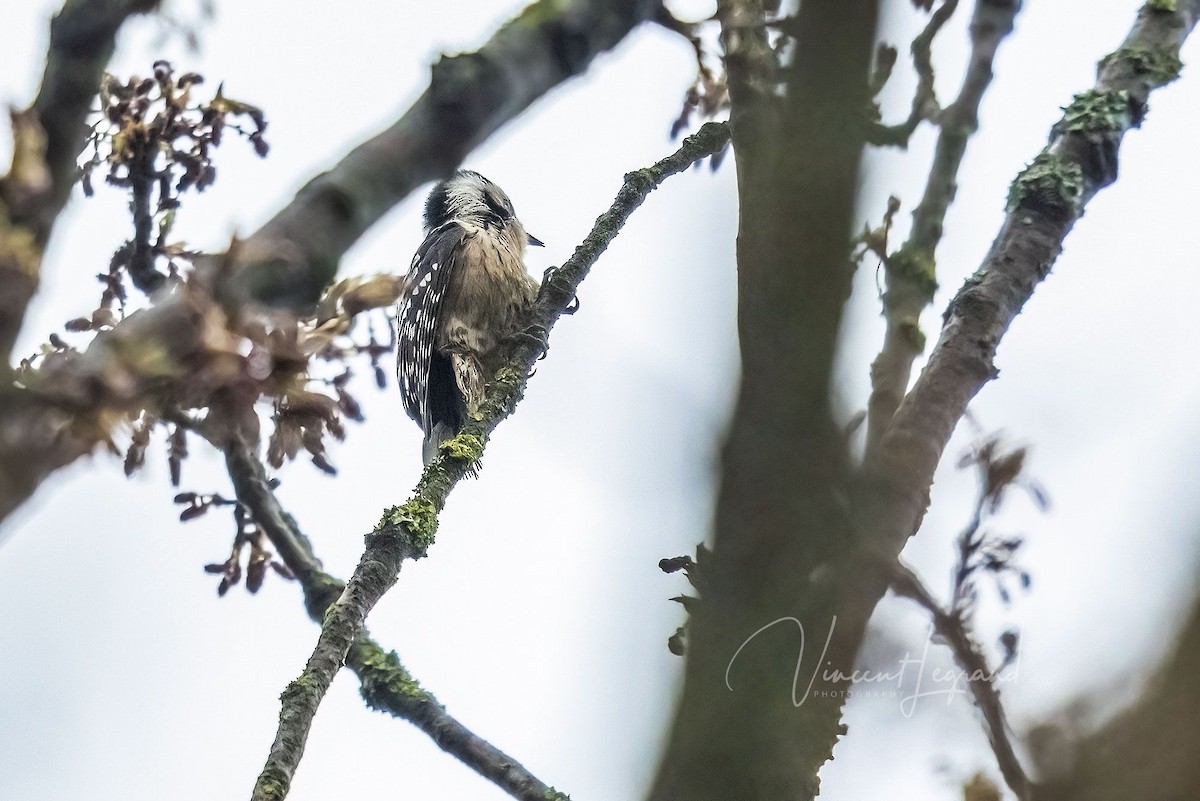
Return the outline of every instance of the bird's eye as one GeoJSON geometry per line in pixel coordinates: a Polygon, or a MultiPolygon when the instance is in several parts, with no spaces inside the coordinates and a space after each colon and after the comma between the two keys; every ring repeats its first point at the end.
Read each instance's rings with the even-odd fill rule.
{"type": "Polygon", "coordinates": [[[514,215],[514,211],[506,198],[502,198],[491,192],[485,192],[484,197],[486,203],[491,211],[503,220],[511,219],[514,215]]]}

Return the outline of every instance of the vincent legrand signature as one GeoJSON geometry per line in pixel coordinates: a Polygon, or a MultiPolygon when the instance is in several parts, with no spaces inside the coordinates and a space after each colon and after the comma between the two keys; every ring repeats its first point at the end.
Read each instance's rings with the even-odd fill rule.
{"type": "Polygon", "coordinates": [[[901,702],[901,712],[907,717],[913,715],[917,699],[934,696],[944,696],[948,704],[956,695],[965,695],[970,681],[1012,681],[1016,679],[1016,664],[1002,675],[998,671],[987,674],[977,671],[971,674],[957,668],[950,669],[937,667],[926,670],[932,637],[927,638],[920,658],[913,658],[906,652],[894,671],[854,670],[848,673],[834,667],[826,659],[837,622],[836,615],[831,620],[820,655],[814,664],[803,693],[799,692],[807,642],[804,624],[796,617],[786,616],[772,621],[753,632],[732,655],[725,672],[725,683],[730,692],[734,690],[730,678],[735,662],[755,638],[772,628],[784,624],[794,624],[800,635],[799,644],[791,688],[791,701],[794,707],[801,707],[808,698],[820,693],[845,694],[849,692],[847,685],[894,685],[901,702]],[[934,682],[934,689],[922,689],[926,680],[934,682]],[[819,676],[825,689],[813,690],[819,676]],[[911,687],[905,685],[906,676],[911,687]]]}

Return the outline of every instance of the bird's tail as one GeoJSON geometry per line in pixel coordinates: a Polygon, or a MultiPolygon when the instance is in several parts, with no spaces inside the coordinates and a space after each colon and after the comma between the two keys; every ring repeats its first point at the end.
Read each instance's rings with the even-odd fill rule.
{"type": "Polygon", "coordinates": [[[427,465],[437,454],[440,445],[458,434],[467,416],[476,412],[484,399],[485,383],[481,366],[477,357],[470,353],[451,352],[450,362],[458,392],[459,402],[452,417],[456,418],[454,422],[445,419],[437,421],[428,433],[423,443],[422,452],[423,461],[427,465]]]}
{"type": "Polygon", "coordinates": [[[457,432],[448,422],[438,422],[427,435],[423,441],[422,450],[423,464],[428,465],[438,453],[439,446],[444,442],[456,436],[457,432]]]}

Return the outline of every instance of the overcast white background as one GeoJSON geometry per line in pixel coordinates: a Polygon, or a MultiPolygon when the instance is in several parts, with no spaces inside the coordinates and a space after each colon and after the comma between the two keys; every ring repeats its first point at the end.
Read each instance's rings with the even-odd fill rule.
{"type": "MultiPolygon", "coordinates": [[[[370,619],[370,628],[460,720],[579,801],[638,798],[652,776],[683,665],[664,645],[683,615],[668,599],[687,585],[656,570],[658,558],[690,552],[709,530],[716,450],[737,380],[734,308],[735,176],[731,159],[716,175],[697,170],[672,179],[638,212],[582,289],[582,312],[563,321],[518,414],[496,433],[480,478],[454,491],[428,559],[409,565],[370,619]]],[[[1055,502],[1044,516],[1021,496],[1007,504],[1001,529],[1028,534],[1033,588],[1008,610],[989,603],[980,625],[989,638],[1014,625],[1024,633],[1019,676],[1003,690],[1016,728],[1034,723],[1077,696],[1114,704],[1167,647],[1175,615],[1195,591],[1200,333],[1195,137],[1200,81],[1186,69],[1182,80],[1155,95],[1145,127],[1126,138],[1119,184],[1099,195],[998,354],[1001,375],[972,407],[980,422],[1034,448],[1030,467],[1055,502]]],[[[179,525],[159,442],[142,474],[127,482],[117,459],[101,454],[58,473],[0,533],[0,789],[4,801],[245,798],[274,736],[280,691],[300,670],[317,636],[294,587],[272,575],[255,598],[238,588],[221,600],[201,565],[225,558],[233,528],[223,514],[179,525]]],[[[220,149],[217,185],[182,208],[176,230],[196,246],[214,248],[266,221],[308,178],[393,119],[419,95],[437,53],[474,48],[524,3],[447,0],[434,4],[304,2],[220,4],[196,54],[175,38],[156,48],[160,27],[150,20],[126,27],[112,71],[144,74],[161,55],[267,110],[271,156],[262,162],[233,137],[220,149]]],[[[623,173],[671,152],[667,131],[695,69],[687,43],[648,26],[493,138],[467,162],[506,188],[528,228],[549,245],[531,256],[534,274],[565,258],[612,199],[623,173]]],[[[1092,83],[1095,61],[1118,45],[1134,19],[1136,0],[1030,0],[1002,51],[939,255],[940,293],[924,324],[933,334],[946,301],[979,262],[998,228],[1009,181],[1040,148],[1061,106],[1092,83]]],[[[402,413],[395,390],[375,391],[365,371],[356,386],[369,420],[331,453],[341,475],[333,481],[303,462],[284,468],[280,492],[333,574],[348,577],[380,510],[405,498],[419,473],[419,430],[402,413]]],[[[956,798],[956,782],[993,763],[968,701],[925,703],[908,719],[894,699],[857,699],[848,708],[849,735],[822,774],[828,799],[956,798]]],[[[404,723],[365,709],[347,672],[322,705],[290,798],[386,797],[492,799],[505,797],[404,723]]],[[[59,226],[21,348],[31,351],[64,321],[94,307],[97,273],[128,232],[123,197],[103,187],[94,199],[75,198],[59,226]]],[[[0,98],[25,106],[37,87],[53,2],[0,2],[0,98]]],[[[940,593],[948,582],[953,534],[967,518],[974,480],[948,466],[938,474],[930,517],[905,553],[940,593]]],[[[882,337],[872,266],[866,265],[847,321],[837,400],[847,416],[865,405],[868,365],[882,337]]],[[[922,188],[934,134],[923,128],[908,151],[870,155],[860,219],[878,221],[889,193],[903,199],[902,227],[922,188]]],[[[403,270],[420,240],[420,197],[413,196],[373,229],[343,260],[343,274],[403,270]]],[[[934,49],[943,99],[958,89],[971,3],[966,1],[934,49]]],[[[876,617],[890,632],[884,654],[924,647],[924,618],[890,598],[876,617]]],[[[185,489],[229,492],[219,461],[195,442],[183,472],[185,489]]],[[[905,47],[924,19],[899,0],[885,14],[883,36],[905,47]]],[[[893,120],[906,112],[912,81],[903,61],[886,99],[893,120]]],[[[711,3],[677,3],[689,19],[711,13],[711,3]]],[[[963,431],[948,452],[955,458],[968,441],[963,431]]]]}

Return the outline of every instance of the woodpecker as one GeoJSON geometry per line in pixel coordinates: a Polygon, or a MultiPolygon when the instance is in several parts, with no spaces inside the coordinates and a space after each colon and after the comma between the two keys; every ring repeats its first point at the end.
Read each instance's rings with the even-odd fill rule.
{"type": "Polygon", "coordinates": [[[524,256],[526,245],[542,246],[542,242],[528,234],[516,216],[510,199],[496,184],[474,171],[461,170],[432,189],[424,208],[424,239],[412,261],[397,312],[398,338],[397,376],[406,413],[424,429],[423,460],[427,465],[437,453],[440,443],[457,435],[484,398],[485,383],[499,367],[504,352],[500,344],[517,332],[520,322],[538,294],[539,284],[526,271],[524,256]]]}

